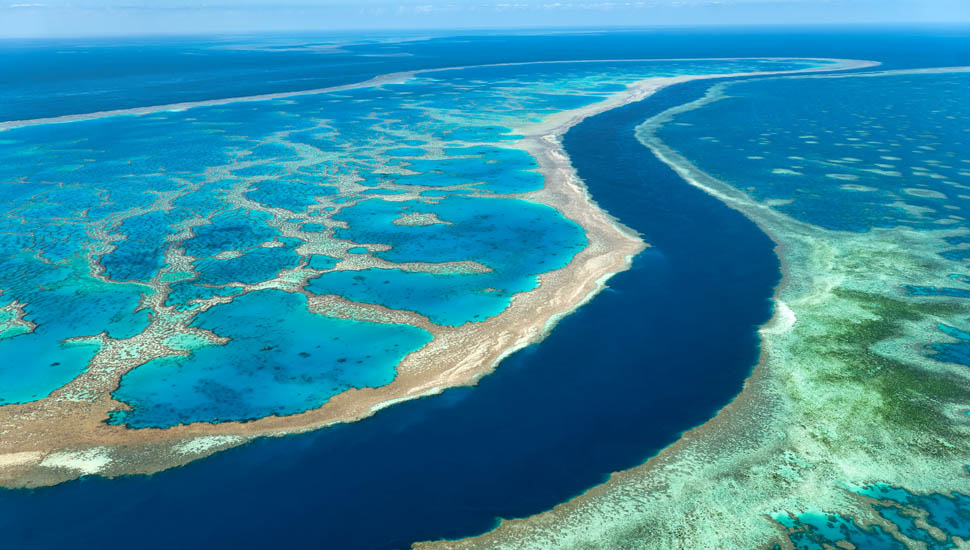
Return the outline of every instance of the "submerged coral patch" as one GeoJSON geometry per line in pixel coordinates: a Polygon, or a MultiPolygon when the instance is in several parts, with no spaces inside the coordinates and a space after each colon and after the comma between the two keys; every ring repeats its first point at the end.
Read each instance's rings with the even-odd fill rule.
{"type": "Polygon", "coordinates": [[[221,422],[293,414],[318,407],[331,397],[351,387],[374,387],[387,384],[393,379],[396,365],[403,357],[432,340],[427,331],[414,327],[324,317],[308,312],[305,296],[268,290],[244,295],[227,304],[214,307],[199,316],[193,326],[230,340],[226,344],[195,348],[189,357],[169,357],[150,362],[124,376],[114,397],[132,405],[132,410],[116,412],[110,421],[136,427],[164,427],[193,422],[221,422]]]}

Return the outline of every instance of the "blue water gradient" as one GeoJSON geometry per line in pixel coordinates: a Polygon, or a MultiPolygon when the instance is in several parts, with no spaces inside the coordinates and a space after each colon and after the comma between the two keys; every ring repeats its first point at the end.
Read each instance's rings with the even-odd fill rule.
{"type": "MultiPolygon", "coordinates": [[[[0,259],[0,286],[6,297],[24,303],[26,321],[58,316],[59,301],[32,299],[38,290],[7,283],[25,261],[35,270],[86,259],[100,284],[141,284],[143,292],[164,295],[164,307],[151,311],[156,318],[195,328],[204,325],[190,316],[261,285],[416,312],[445,327],[480,322],[500,314],[517,294],[535,289],[539,274],[562,268],[588,244],[582,229],[556,210],[530,201],[527,194],[546,184],[535,159],[525,151],[507,146],[516,129],[567,109],[600,101],[618,87],[652,76],[794,69],[832,64],[825,61],[756,59],[616,62],[519,65],[425,73],[406,82],[283,99],[246,102],[8,129],[0,146],[0,196],[0,259]],[[337,270],[310,258],[321,254],[341,261],[360,256],[337,270]],[[408,200],[394,199],[398,193],[410,193],[408,200]]],[[[211,411],[150,386],[122,381],[124,401],[145,408],[198,411],[180,416],[177,422],[251,420],[255,410],[278,415],[291,414],[325,402],[316,388],[294,393],[294,401],[275,408],[247,408],[235,395],[236,414],[223,402],[211,411]]],[[[43,398],[67,384],[92,355],[79,353],[67,362],[54,361],[58,376],[27,373],[29,393],[16,384],[0,388],[0,399],[20,403],[43,398]]],[[[59,341],[103,332],[103,319],[93,313],[88,324],[81,316],[55,341],[44,339],[49,327],[14,336],[18,352],[43,356],[59,341]]],[[[215,399],[224,394],[201,387],[210,378],[186,369],[169,369],[165,383],[200,385],[190,393],[215,399]]],[[[169,358],[136,367],[152,372],[182,360],[169,358]]],[[[18,376],[18,363],[0,364],[5,376],[18,376]]],[[[253,308],[248,323],[259,327],[266,320],[253,308]]],[[[198,352],[204,356],[235,348],[230,345],[198,352]]],[[[138,414],[114,414],[113,421],[133,420],[138,414]]]]}
{"type": "Polygon", "coordinates": [[[42,548],[70,542],[73,547],[100,545],[104,533],[146,548],[274,545],[284,540],[294,547],[363,548],[405,548],[414,540],[468,535],[490,529],[498,517],[518,517],[542,511],[603,480],[611,472],[631,467],[675,440],[681,431],[701,423],[736,393],[757,357],[755,327],[770,316],[769,296],[780,275],[770,240],[743,216],[683,182],[641,146],[632,129],[652,113],[685,100],[697,91],[672,89],[655,98],[589,119],[568,133],[564,143],[599,204],[645,235],[655,246],[636,258],[632,270],[612,278],[609,290],[562,322],[545,341],[505,360],[500,369],[473,388],[453,388],[436,397],[400,404],[361,422],[297,436],[259,441],[156,476],[113,480],[87,479],[33,492],[0,492],[0,526],[4,542],[42,548]],[[46,528],[39,532],[22,519],[43,516],[46,528]],[[728,317],[734,322],[707,324],[699,331],[701,320],[728,317]],[[165,511],[165,527],[148,510],[165,511]]]}
{"type": "Polygon", "coordinates": [[[862,232],[874,227],[910,226],[919,229],[940,229],[940,220],[961,221],[970,216],[970,202],[965,184],[970,180],[970,164],[965,160],[970,147],[963,125],[970,112],[965,93],[970,86],[970,73],[929,73],[864,77],[802,77],[744,81],[724,87],[726,98],[679,115],[657,133],[660,138],[711,175],[747,191],[757,200],[791,201],[774,207],[802,221],[830,229],[862,232]]]}
{"type": "Polygon", "coordinates": [[[0,65],[9,70],[0,72],[0,120],[17,120],[114,109],[319,88],[362,81],[385,73],[427,68],[546,60],[786,56],[852,57],[887,61],[894,67],[926,66],[928,59],[937,66],[970,64],[970,52],[966,51],[967,25],[826,27],[805,25],[785,27],[766,26],[722,28],[632,29],[624,31],[565,33],[524,32],[515,34],[478,32],[466,34],[423,32],[402,41],[360,40],[359,33],[345,34],[234,35],[165,38],[17,40],[0,41],[0,65]],[[313,44],[342,44],[338,51],[314,51],[313,44]],[[65,78],[73,83],[68,90],[62,85],[65,78]]]}
{"type": "MultiPolygon", "coordinates": [[[[0,545],[12,548],[102,548],[107,542],[141,548],[285,547],[302,548],[405,548],[416,540],[470,535],[494,527],[497,517],[518,517],[545,510],[604,480],[610,472],[632,467],[675,440],[682,431],[705,421],[738,392],[758,354],[755,327],[770,316],[769,296],[780,275],[771,242],[741,215],[684,183],[633,138],[633,128],[652,114],[703,95],[706,84],[671,88],[644,102],[603,114],[578,125],[565,138],[566,147],[597,202],[656,245],[636,258],[632,270],[612,278],[609,289],[560,324],[544,342],[513,355],[474,388],[455,388],[433,397],[393,406],[366,420],[309,434],[259,441],[168,472],[113,480],[90,478],[36,491],[0,491],[0,545]]],[[[327,82],[354,80],[369,67],[381,74],[387,67],[444,66],[487,60],[636,56],[817,55],[882,59],[892,66],[963,64],[970,62],[965,30],[941,32],[916,29],[772,30],[754,32],[662,31],[639,34],[450,38],[383,47],[382,52],[413,54],[403,60],[371,58],[372,66],[338,57],[317,58],[329,68],[323,72],[301,55],[272,52],[274,65],[301,78],[316,72],[327,82]]],[[[0,86],[2,118],[24,118],[197,98],[224,97],[293,86],[286,78],[273,80],[264,68],[237,71],[219,54],[198,61],[195,83],[153,84],[151,79],[122,79],[113,93],[53,102],[62,85],[45,79],[61,43],[24,56],[35,45],[6,45],[0,54],[31,70],[20,72],[20,86],[0,86]],[[223,63],[230,71],[206,74],[223,63]]],[[[135,67],[183,67],[183,45],[107,50],[95,44],[73,64],[77,73],[90,75],[93,89],[135,67]]],[[[177,206],[208,215],[218,211],[222,188],[217,184],[177,206]]],[[[163,117],[145,117],[150,123],[120,141],[137,144],[138,134],[179,134],[163,117]]],[[[10,183],[2,200],[22,203],[37,192],[28,185],[10,183]]],[[[121,202],[144,200],[140,187],[118,183],[111,190],[121,202]]],[[[478,126],[470,134],[502,139],[502,127],[478,126]]],[[[101,181],[113,182],[112,163],[95,163],[101,181]]],[[[59,200],[33,205],[34,210],[70,208],[71,201],[59,200]]],[[[197,143],[168,143],[187,159],[197,143]]],[[[152,172],[151,158],[143,152],[129,158],[152,172]]],[[[332,257],[313,255],[320,270],[335,265],[332,257]]],[[[41,143],[52,136],[44,128],[27,130],[41,143]]],[[[29,161],[40,153],[23,147],[16,155],[29,161]]],[[[158,267],[150,262],[136,268],[138,278],[158,267]]],[[[106,214],[118,207],[109,201],[99,208],[106,214]]],[[[252,113],[255,135],[261,127],[258,113],[252,113]]],[[[63,167],[73,163],[53,157],[51,164],[63,167]]]]}
{"type": "MultiPolygon", "coordinates": [[[[966,232],[970,215],[970,148],[965,122],[970,115],[970,102],[966,101],[970,72],[929,72],[858,77],[792,77],[749,80],[724,86],[711,102],[676,116],[656,132],[658,137],[712,176],[744,190],[758,201],[777,201],[772,206],[799,220],[828,229],[858,232],[901,226],[923,231],[947,229],[966,232]]],[[[945,288],[902,283],[899,290],[909,296],[943,296],[955,299],[970,299],[966,273],[950,274],[954,286],[945,288]]],[[[958,342],[925,344],[925,352],[936,359],[970,366],[970,341],[944,329],[948,336],[961,338],[958,342]]],[[[966,234],[949,237],[937,253],[970,269],[966,234]]]]}

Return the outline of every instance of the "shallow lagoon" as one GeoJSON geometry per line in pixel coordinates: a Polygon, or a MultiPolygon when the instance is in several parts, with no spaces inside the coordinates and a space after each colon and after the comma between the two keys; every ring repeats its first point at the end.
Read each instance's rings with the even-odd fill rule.
{"type": "Polygon", "coordinates": [[[387,384],[394,378],[395,366],[406,354],[419,348],[432,339],[428,332],[415,327],[330,318],[311,313],[307,308],[305,296],[272,290],[244,294],[227,304],[216,306],[199,315],[192,325],[231,340],[221,346],[206,346],[191,350],[191,357],[158,359],[134,370],[124,378],[114,397],[132,405],[133,411],[122,411],[112,417],[111,423],[123,423],[132,427],[164,427],[200,421],[211,422],[254,419],[272,415],[294,414],[318,407],[334,395],[349,388],[375,387],[387,384]]]}
{"type": "MultiPolygon", "coordinates": [[[[13,253],[25,245],[53,262],[86,262],[107,289],[125,280],[135,284],[133,311],[142,292],[165,297],[153,315],[184,327],[206,327],[204,320],[224,299],[243,300],[254,287],[310,291],[422,314],[444,327],[482,321],[501,313],[517,293],[535,289],[540,274],[565,266],[587,244],[581,228],[553,209],[516,196],[542,188],[544,182],[531,155],[509,146],[517,128],[559,111],[599,101],[626,84],[651,76],[704,72],[799,68],[813,63],[746,60],[713,61],[550,64],[425,73],[406,83],[289,98],[13,129],[5,132],[0,154],[0,175],[12,182],[0,192],[0,200],[14,216],[4,219],[3,247],[13,253]],[[400,223],[409,216],[418,216],[419,223],[400,223]],[[84,231],[63,231],[69,223],[84,231]]],[[[175,421],[250,419],[262,414],[293,414],[329,398],[310,383],[288,403],[246,405],[245,389],[213,390],[207,366],[187,377],[168,402],[163,388],[174,372],[190,371],[224,353],[237,364],[251,349],[232,343],[195,349],[191,361],[173,356],[152,361],[125,375],[116,397],[148,411],[139,426],[156,417],[166,427],[175,421]]],[[[51,327],[6,339],[24,352],[72,337],[98,334],[106,327],[103,318],[77,317],[70,330],[44,339],[51,327]]],[[[43,398],[81,372],[94,352],[72,349],[55,376],[37,377],[19,401],[43,398]]],[[[26,302],[27,320],[58,315],[58,302],[33,299],[10,286],[3,297],[26,302]]],[[[380,355],[382,380],[388,381],[400,356],[380,355]]],[[[256,309],[242,308],[251,326],[263,326],[266,320],[256,309]]],[[[112,422],[139,418],[139,414],[119,410],[112,422]]],[[[137,333],[129,331],[108,336],[121,340],[137,333]]],[[[137,317],[147,322],[150,306],[137,317]]],[[[5,374],[17,376],[16,367],[8,366],[5,374]]],[[[358,387],[349,381],[332,387],[358,387]]]]}
{"type": "Polygon", "coordinates": [[[6,363],[0,370],[0,404],[29,402],[45,396],[51,390],[62,386],[83,372],[101,345],[95,341],[67,341],[73,338],[93,337],[103,333],[115,338],[131,337],[145,329],[150,318],[147,310],[137,311],[142,294],[151,290],[146,287],[127,284],[109,285],[80,273],[76,264],[53,269],[21,256],[5,262],[7,288],[0,300],[0,306],[7,305],[14,299],[20,300],[25,320],[35,325],[32,331],[0,336],[0,356],[17,359],[6,363]]]}

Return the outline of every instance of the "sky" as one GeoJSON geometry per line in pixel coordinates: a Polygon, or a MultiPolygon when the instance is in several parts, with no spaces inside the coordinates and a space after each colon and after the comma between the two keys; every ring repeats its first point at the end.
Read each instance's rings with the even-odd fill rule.
{"type": "Polygon", "coordinates": [[[521,0],[95,0],[0,0],[0,38],[169,34],[314,30],[393,29],[440,29],[703,25],[865,23],[970,22],[970,0],[521,0]]]}

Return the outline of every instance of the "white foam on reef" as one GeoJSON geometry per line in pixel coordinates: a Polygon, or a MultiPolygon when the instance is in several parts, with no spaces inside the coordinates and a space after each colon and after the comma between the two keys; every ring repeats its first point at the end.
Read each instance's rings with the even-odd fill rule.
{"type": "Polygon", "coordinates": [[[800,176],[805,175],[794,170],[782,168],[777,168],[772,170],[772,173],[778,175],[786,175],[800,176]]]}
{"type": "Polygon", "coordinates": [[[57,452],[47,455],[40,463],[41,466],[52,468],[61,468],[74,470],[80,473],[89,475],[98,473],[105,469],[112,461],[108,453],[108,449],[104,447],[96,447],[80,451],[75,451],[57,452]]]}
{"type": "Polygon", "coordinates": [[[388,407],[414,399],[418,397],[426,397],[440,394],[447,388],[439,386],[435,386],[424,391],[403,397],[391,399],[377,403],[370,408],[370,413],[375,413],[388,407]]]}
{"type": "Polygon", "coordinates": [[[759,330],[763,335],[768,334],[781,334],[790,331],[797,321],[796,313],[782,300],[775,300],[774,316],[759,330]]]}

